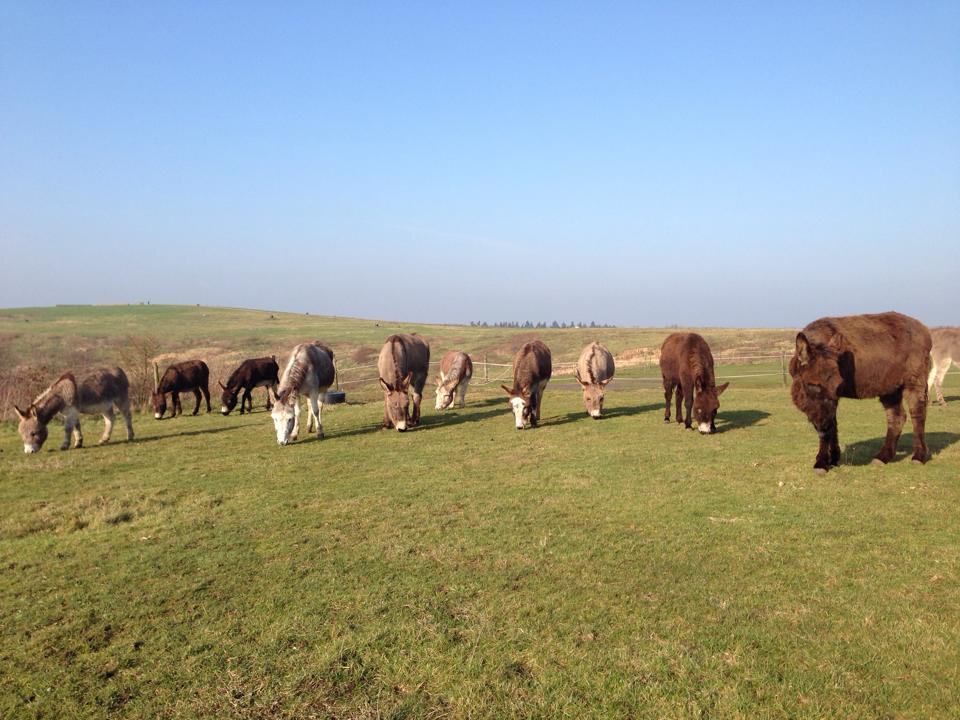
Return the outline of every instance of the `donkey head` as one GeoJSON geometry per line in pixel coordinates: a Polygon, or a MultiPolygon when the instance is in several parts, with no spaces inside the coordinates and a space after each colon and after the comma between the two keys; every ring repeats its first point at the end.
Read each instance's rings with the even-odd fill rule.
{"type": "Polygon", "coordinates": [[[400,432],[406,431],[409,420],[409,397],[408,392],[414,372],[410,371],[402,380],[393,384],[389,383],[382,378],[378,379],[384,392],[385,411],[387,419],[400,432]]]}
{"type": "Polygon", "coordinates": [[[709,434],[716,431],[715,419],[719,406],[718,397],[729,387],[729,382],[718,386],[705,387],[699,378],[695,381],[695,393],[692,411],[694,419],[697,423],[699,432],[703,434],[709,434]]]}
{"type": "Polygon", "coordinates": [[[597,382],[583,380],[578,369],[576,371],[576,379],[583,389],[583,399],[587,412],[592,418],[597,419],[601,418],[604,398],[604,390],[606,386],[612,378],[597,382]]]}
{"type": "Polygon", "coordinates": [[[20,419],[18,430],[24,445],[24,452],[28,454],[38,452],[48,436],[47,423],[41,420],[38,414],[36,406],[31,404],[25,411],[16,406],[13,407],[20,419]]]}
{"type": "Polygon", "coordinates": [[[515,418],[515,425],[517,430],[521,430],[533,424],[533,409],[531,401],[531,395],[527,390],[521,389],[520,390],[507,388],[505,385],[500,385],[508,395],[510,404],[515,418]]]}
{"type": "Polygon", "coordinates": [[[237,403],[238,389],[232,389],[221,382],[217,381],[222,390],[221,399],[221,412],[224,416],[228,415],[233,410],[237,403]]]}
{"type": "Polygon", "coordinates": [[[165,393],[159,392],[154,392],[152,395],[152,404],[154,412],[154,416],[157,420],[161,419],[166,411],[166,397],[165,393]]]}
{"type": "Polygon", "coordinates": [[[299,404],[295,395],[286,391],[276,396],[271,411],[271,415],[275,428],[278,445],[284,446],[298,438],[295,432],[299,410],[299,404]]]}
{"type": "Polygon", "coordinates": [[[839,389],[843,382],[839,362],[843,341],[842,335],[834,335],[826,345],[816,345],[810,342],[804,333],[800,331],[796,338],[796,350],[789,367],[792,378],[791,396],[796,407],[806,414],[809,420],[820,433],[829,432],[835,423],[839,389]]]}
{"type": "Polygon", "coordinates": [[[455,388],[447,388],[444,384],[444,378],[441,376],[436,379],[437,386],[436,391],[436,400],[435,409],[438,411],[448,408],[452,405],[454,398],[454,392],[455,388]]]}

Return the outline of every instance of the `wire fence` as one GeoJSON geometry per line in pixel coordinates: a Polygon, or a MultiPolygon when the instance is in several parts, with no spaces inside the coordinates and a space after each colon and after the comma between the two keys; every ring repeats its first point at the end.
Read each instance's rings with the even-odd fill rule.
{"type": "MultiPolygon", "coordinates": [[[[788,384],[789,378],[788,366],[791,354],[784,351],[777,353],[732,355],[723,355],[715,358],[717,369],[716,377],[719,381],[765,378],[780,378],[782,385],[788,384]],[[758,372],[724,371],[724,365],[757,365],[773,363],[780,366],[772,371],[758,372]]],[[[474,371],[471,383],[472,387],[496,384],[512,380],[512,363],[487,362],[485,354],[482,359],[473,361],[474,371]]],[[[376,363],[337,368],[337,388],[356,388],[368,384],[376,384],[379,380],[376,363]]],[[[621,361],[619,367],[622,371],[655,369],[659,367],[658,357],[640,360],[621,361]]],[[[660,374],[646,376],[625,374],[621,372],[616,378],[616,383],[661,383],[660,374]]],[[[574,375],[577,363],[572,361],[553,363],[553,376],[574,375]]],[[[438,368],[440,361],[430,361],[431,370],[438,368]]],[[[955,370],[947,374],[955,375],[960,373],[955,370]]]]}

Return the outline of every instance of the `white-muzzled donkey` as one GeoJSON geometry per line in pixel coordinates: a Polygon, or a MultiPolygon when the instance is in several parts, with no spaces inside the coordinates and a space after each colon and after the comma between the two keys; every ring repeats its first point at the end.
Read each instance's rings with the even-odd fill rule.
{"type": "Polygon", "coordinates": [[[306,432],[312,432],[315,423],[318,439],[323,439],[322,411],[323,397],[335,378],[335,368],[333,362],[333,350],[317,341],[298,344],[293,350],[282,376],[271,413],[275,428],[278,444],[283,446],[298,438],[300,409],[299,394],[307,394],[309,418],[306,432]]]}
{"type": "Polygon", "coordinates": [[[615,363],[612,355],[606,347],[597,342],[594,342],[584,348],[578,360],[576,370],[576,378],[583,390],[583,399],[588,414],[595,419],[600,419],[602,412],[605,386],[613,379],[615,371],[615,363]]]}
{"type": "Polygon", "coordinates": [[[441,360],[437,384],[435,409],[439,411],[452,407],[455,399],[459,408],[465,407],[465,397],[473,372],[473,365],[470,356],[462,351],[452,350],[446,353],[441,360]]]}
{"type": "Polygon", "coordinates": [[[18,430],[23,442],[25,453],[34,453],[40,450],[48,436],[47,426],[53,417],[59,413],[64,417],[64,440],[60,449],[65,450],[69,448],[72,434],[75,448],[82,447],[83,439],[79,418],[79,414],[102,415],[106,426],[98,444],[109,442],[114,420],[114,409],[119,410],[126,423],[128,441],[134,438],[129,398],[129,385],[127,377],[122,369],[118,367],[111,369],[99,369],[87,376],[78,385],[73,374],[67,372],[42,393],[24,410],[14,406],[20,420],[18,430]]]}
{"type": "Polygon", "coordinates": [[[550,349],[542,342],[538,340],[526,344],[520,349],[515,357],[513,365],[514,380],[513,389],[501,386],[509,395],[517,429],[521,430],[528,426],[537,427],[541,417],[541,406],[543,393],[552,375],[552,362],[550,349]]]}

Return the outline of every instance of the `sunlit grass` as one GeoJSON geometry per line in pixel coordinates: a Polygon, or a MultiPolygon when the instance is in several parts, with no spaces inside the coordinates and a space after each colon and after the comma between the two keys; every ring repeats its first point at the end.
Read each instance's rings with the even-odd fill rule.
{"type": "Polygon", "coordinates": [[[868,464],[885,431],[878,402],[842,402],[839,429],[847,463],[821,479],[812,473],[817,436],[780,387],[733,387],[723,396],[717,435],[705,437],[662,422],[662,393],[648,384],[624,383],[607,397],[607,419],[587,419],[576,391],[555,383],[544,398],[544,426],[517,433],[503,398],[491,389],[472,391],[467,408],[439,416],[428,409],[421,429],[405,434],[377,430],[383,412],[379,403],[328,407],[323,415],[327,437],[277,448],[267,415],[135,420],[139,441],[24,457],[13,425],[0,425],[0,647],[0,717],[589,717],[957,717],[960,680],[960,402],[930,411],[928,443],[937,454],[924,468],[906,462],[907,436],[897,462],[879,469],[868,464]]]}

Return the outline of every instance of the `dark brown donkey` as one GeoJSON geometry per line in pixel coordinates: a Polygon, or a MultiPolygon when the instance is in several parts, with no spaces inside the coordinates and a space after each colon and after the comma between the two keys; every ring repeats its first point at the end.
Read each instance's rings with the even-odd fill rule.
{"type": "Polygon", "coordinates": [[[257,387],[264,387],[268,388],[266,406],[267,410],[271,410],[270,393],[271,388],[275,393],[279,382],[279,367],[274,357],[263,357],[244,360],[240,365],[230,376],[226,385],[219,383],[222,390],[221,401],[221,413],[226,416],[236,407],[238,394],[243,391],[240,401],[240,415],[244,414],[245,404],[248,408],[247,412],[252,412],[252,390],[257,387]]]}
{"type": "Polygon", "coordinates": [[[166,410],[166,394],[170,393],[172,401],[171,418],[182,413],[182,407],[180,402],[179,393],[192,390],[196,399],[196,405],[192,414],[197,416],[200,406],[201,392],[205,400],[208,414],[211,410],[208,384],[209,372],[207,364],[200,360],[191,360],[170,365],[165,371],[162,377],[159,376],[159,369],[155,364],[155,391],[152,396],[154,415],[157,420],[162,418],[166,410]]]}
{"type": "Polygon", "coordinates": [[[509,395],[517,429],[522,431],[528,424],[535,428],[540,421],[543,392],[552,375],[552,361],[550,349],[542,342],[537,340],[526,344],[516,354],[513,365],[514,380],[512,388],[501,386],[509,395]]]}
{"type": "Polygon", "coordinates": [[[925,462],[927,458],[924,430],[927,401],[927,379],[930,368],[931,334],[924,324],[900,313],[889,313],[821,318],[807,325],[796,337],[796,350],[789,367],[793,381],[791,391],[793,402],[808,418],[818,432],[820,444],[814,467],[821,474],[840,461],[837,422],[837,407],[840,396],[859,399],[879,397],[887,415],[887,432],[885,442],[874,462],[886,463],[893,459],[905,419],[902,403],[905,398],[913,424],[913,461],[925,462]]]}
{"type": "Polygon", "coordinates": [[[714,361],[709,347],[703,337],[695,333],[673,333],[661,345],[660,364],[665,396],[665,422],[670,422],[671,396],[676,388],[676,420],[688,429],[692,428],[692,418],[696,419],[701,435],[716,432],[715,419],[719,406],[718,396],[728,388],[729,382],[719,386],[715,385],[714,361]],[[681,403],[685,406],[686,416],[681,415],[681,403]]]}

